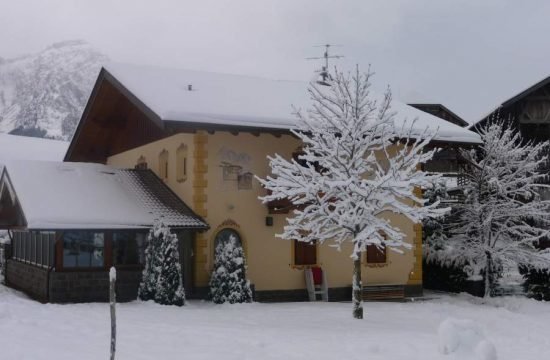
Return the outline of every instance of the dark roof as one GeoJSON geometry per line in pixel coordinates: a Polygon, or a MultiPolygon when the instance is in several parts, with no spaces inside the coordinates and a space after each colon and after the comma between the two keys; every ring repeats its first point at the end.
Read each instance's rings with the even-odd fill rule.
{"type": "Polygon", "coordinates": [[[32,229],[92,229],[143,228],[151,227],[156,219],[160,219],[169,227],[180,228],[207,229],[208,225],[203,219],[192,211],[167,185],[150,170],[118,169],[104,165],[89,163],[70,163],[35,161],[19,161],[6,164],[0,183],[0,189],[7,189],[0,192],[0,208],[8,215],[0,221],[0,227],[8,228],[17,227],[32,229]]]}
{"type": "Polygon", "coordinates": [[[438,103],[412,103],[408,105],[416,108],[420,110],[424,111],[460,126],[465,127],[469,125],[469,123],[452,111],[442,104],[438,103]],[[448,116],[440,116],[437,112],[442,112],[448,116]]]}
{"type": "Polygon", "coordinates": [[[542,80],[533,85],[521,92],[507,100],[501,104],[502,107],[506,107],[522,99],[528,95],[545,86],[549,84],[550,82],[550,75],[542,80]]]}
{"type": "Polygon", "coordinates": [[[484,122],[499,110],[505,108],[509,107],[522,100],[526,97],[540,89],[550,84],[550,76],[548,76],[533,85],[513,96],[496,107],[490,112],[481,119],[476,122],[469,127],[469,129],[472,129],[484,122]]]}
{"type": "Polygon", "coordinates": [[[175,227],[198,228],[208,229],[208,224],[198,215],[176,194],[152,171],[148,169],[144,170],[136,169],[128,169],[124,170],[119,170],[120,174],[125,174],[128,181],[128,187],[132,190],[136,192],[136,196],[140,197],[141,202],[153,213],[163,220],[167,225],[175,227]]]}

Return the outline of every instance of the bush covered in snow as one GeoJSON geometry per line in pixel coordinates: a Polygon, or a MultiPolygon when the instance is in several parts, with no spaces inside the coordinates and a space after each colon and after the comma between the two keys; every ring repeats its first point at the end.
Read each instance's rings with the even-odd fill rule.
{"type": "Polygon", "coordinates": [[[184,305],[185,299],[185,294],[183,286],[181,266],[179,258],[178,239],[176,235],[171,233],[170,229],[160,221],[156,221],[147,238],[147,247],[145,251],[145,264],[138,292],[138,297],[142,300],[153,300],[158,303],[166,305],[175,305],[180,306],[184,305]]]}
{"type": "Polygon", "coordinates": [[[244,254],[242,246],[238,242],[234,235],[231,234],[228,239],[218,241],[215,250],[214,266],[209,284],[210,288],[210,297],[214,303],[220,304],[223,303],[243,303],[252,301],[252,293],[250,283],[246,278],[246,266],[244,254]]]}
{"type": "Polygon", "coordinates": [[[550,301],[550,269],[538,269],[527,265],[519,266],[519,270],[525,281],[524,280],[523,286],[526,293],[529,297],[539,300],[550,301]]]}

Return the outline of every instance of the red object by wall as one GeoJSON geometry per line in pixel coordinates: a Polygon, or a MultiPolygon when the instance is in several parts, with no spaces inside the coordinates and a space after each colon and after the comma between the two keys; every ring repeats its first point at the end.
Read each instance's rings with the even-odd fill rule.
{"type": "Polygon", "coordinates": [[[322,285],[323,279],[322,269],[319,267],[312,267],[311,269],[313,277],[314,283],[316,285],[322,285]]]}

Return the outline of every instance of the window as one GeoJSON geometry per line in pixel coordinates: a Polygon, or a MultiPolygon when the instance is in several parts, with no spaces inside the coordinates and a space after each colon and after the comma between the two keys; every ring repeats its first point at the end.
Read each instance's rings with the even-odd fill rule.
{"type": "Polygon", "coordinates": [[[294,252],[294,265],[313,265],[317,264],[317,242],[309,243],[297,240],[293,240],[294,252]]]}
{"type": "Polygon", "coordinates": [[[30,241],[31,247],[29,261],[32,263],[36,263],[36,239],[36,233],[34,232],[32,232],[30,241]]]}
{"type": "Polygon", "coordinates": [[[13,259],[28,262],[37,265],[49,266],[52,265],[55,242],[55,232],[42,232],[20,231],[14,231],[13,236],[13,259]]]}
{"type": "Polygon", "coordinates": [[[25,246],[24,253],[24,260],[28,262],[30,262],[31,248],[31,236],[30,232],[25,232],[24,243],[24,248],[25,246]]]}
{"type": "Polygon", "coordinates": [[[39,232],[38,235],[36,237],[36,263],[39,264],[44,264],[43,253],[43,239],[41,234],[39,232]]]}
{"type": "Polygon", "coordinates": [[[188,150],[187,145],[183,144],[181,144],[178,148],[176,152],[176,157],[177,161],[176,166],[176,179],[178,182],[182,182],[186,180],[187,178],[187,158],[188,150]]]}
{"type": "Polygon", "coordinates": [[[143,156],[140,156],[137,161],[136,166],[135,164],[135,169],[142,170],[146,170],[148,167],[146,160],[147,159],[143,156]]]}
{"type": "Polygon", "coordinates": [[[120,231],[115,231],[112,238],[113,250],[113,265],[140,265],[144,264],[144,260],[145,254],[144,254],[146,243],[146,238],[147,234],[142,232],[120,231]]]}
{"type": "Polygon", "coordinates": [[[246,172],[238,175],[238,190],[251,190],[252,188],[252,184],[253,174],[250,172],[246,172]]]}
{"type": "Polygon", "coordinates": [[[66,231],[63,236],[63,267],[67,268],[72,267],[90,267],[104,267],[104,233],[100,232],[76,231],[66,231]]]}
{"type": "Polygon", "coordinates": [[[366,253],[367,263],[370,264],[382,264],[387,262],[387,251],[385,245],[378,246],[373,244],[369,245],[367,245],[367,249],[366,253]]]}
{"type": "Polygon", "coordinates": [[[20,259],[21,254],[20,247],[20,242],[21,244],[20,237],[20,233],[18,232],[14,232],[13,237],[13,258],[16,259],[20,259]]]}
{"type": "Polygon", "coordinates": [[[242,242],[239,234],[235,230],[231,229],[227,228],[229,229],[224,229],[218,232],[216,236],[214,246],[217,247],[217,245],[221,242],[225,243],[226,242],[233,238],[234,238],[238,246],[242,246],[242,242]]]}
{"type": "Polygon", "coordinates": [[[163,150],[159,155],[159,177],[164,180],[168,180],[168,164],[169,154],[167,150],[163,150]]]}

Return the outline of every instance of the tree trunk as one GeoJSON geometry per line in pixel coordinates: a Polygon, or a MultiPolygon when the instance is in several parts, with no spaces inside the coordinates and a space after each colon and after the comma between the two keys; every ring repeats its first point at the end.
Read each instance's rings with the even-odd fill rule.
{"type": "Polygon", "coordinates": [[[357,319],[363,319],[362,291],[361,270],[361,252],[355,254],[353,275],[352,288],[353,313],[353,317],[357,319]]]}
{"type": "Polygon", "coordinates": [[[111,332],[110,355],[110,360],[115,360],[116,344],[116,296],[115,292],[116,276],[116,272],[113,266],[110,271],[110,304],[111,326],[111,332]]]}
{"type": "Polygon", "coordinates": [[[491,278],[493,274],[492,273],[493,269],[492,268],[492,258],[490,252],[486,252],[486,266],[484,280],[484,297],[487,298],[491,296],[491,278]]]}

